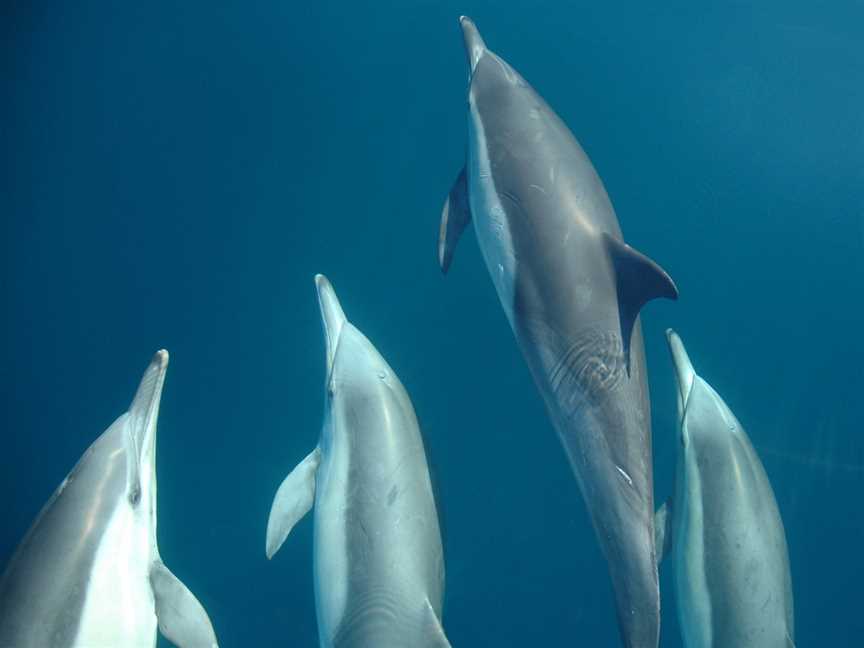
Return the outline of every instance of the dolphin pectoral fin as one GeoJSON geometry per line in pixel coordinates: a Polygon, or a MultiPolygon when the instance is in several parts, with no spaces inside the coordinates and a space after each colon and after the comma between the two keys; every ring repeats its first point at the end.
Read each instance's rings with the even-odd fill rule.
{"type": "Polygon", "coordinates": [[[266,541],[266,555],[269,560],[279,549],[296,523],[310,510],[314,502],[316,483],[316,473],[320,460],[320,450],[317,446],[305,459],[292,470],[279,487],[273,501],[268,521],[266,541]]]}
{"type": "Polygon", "coordinates": [[[630,361],[629,353],[632,331],[640,310],[650,300],[661,297],[675,300],[678,296],[677,288],[671,278],[658,264],[620,240],[614,238],[607,233],[603,233],[605,242],[615,269],[616,277],[621,335],[626,365],[629,373],[630,361]]]}
{"type": "Polygon", "coordinates": [[[451,645],[445,634],[440,620],[436,614],[427,598],[425,602],[424,621],[424,640],[422,644],[422,648],[451,648],[451,645]]]}
{"type": "Polygon", "coordinates": [[[673,504],[671,496],[656,512],[654,521],[655,533],[655,545],[657,553],[657,561],[658,565],[672,549],[674,541],[672,530],[673,504]]]}
{"type": "Polygon", "coordinates": [[[471,219],[466,172],[464,167],[459,174],[450,192],[442,210],[439,233],[438,256],[442,272],[446,274],[452,261],[455,248],[463,231],[471,219]]]}
{"type": "Polygon", "coordinates": [[[163,636],[180,648],[217,648],[217,642],[212,624],[204,608],[191,592],[161,561],[157,561],[150,570],[150,582],[155,601],[155,608],[159,629],[163,636]]]}

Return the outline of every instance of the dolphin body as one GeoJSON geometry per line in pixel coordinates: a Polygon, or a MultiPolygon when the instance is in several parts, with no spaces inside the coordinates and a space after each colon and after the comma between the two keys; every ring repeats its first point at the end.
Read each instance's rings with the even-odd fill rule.
{"type": "Polygon", "coordinates": [[[488,50],[471,19],[460,18],[470,70],[467,161],[442,209],[438,260],[446,273],[459,237],[469,221],[473,221],[481,251],[503,307],[572,466],[610,569],[623,642],[627,647],[654,648],[659,640],[659,594],[654,541],[650,411],[639,310],[649,300],[657,297],[678,298],[674,283],[658,265],[624,243],[612,205],[598,176],[583,150],[560,118],[512,67],[488,50]]]}
{"type": "Polygon", "coordinates": [[[320,644],[321,648],[449,648],[441,623],[444,582],[444,564],[439,522],[422,437],[410,399],[398,378],[368,339],[347,320],[332,287],[326,278],[318,274],[316,282],[326,341],[327,373],[324,422],[318,446],[286,478],[277,491],[268,520],[266,554],[271,559],[293,527],[314,504],[314,576],[320,644]]]}
{"type": "Polygon", "coordinates": [[[97,648],[108,647],[151,648],[156,645],[157,625],[165,637],[182,648],[215,648],[217,644],[210,620],[198,600],[162,563],[157,544],[155,449],[157,415],[169,356],[165,350],[157,352],[145,373],[128,412],[124,413],[91,445],[42,510],[14,554],[0,582],[0,645],[18,648],[97,648]]]}
{"type": "Polygon", "coordinates": [[[680,623],[687,648],[789,648],[794,646],[793,595],[784,528],[768,477],[744,429],[719,395],[694,370],[680,338],[671,329],[666,333],[676,371],[680,439],[676,471],[675,494],[657,513],[657,546],[674,555],[676,596],[680,623]]]}

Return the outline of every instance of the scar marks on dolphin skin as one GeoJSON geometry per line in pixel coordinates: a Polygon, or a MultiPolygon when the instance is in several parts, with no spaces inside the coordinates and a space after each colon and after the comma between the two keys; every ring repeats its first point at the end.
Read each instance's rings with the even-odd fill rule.
{"type": "Polygon", "coordinates": [[[624,380],[626,373],[621,337],[618,333],[608,332],[588,331],[573,342],[549,373],[550,384],[557,395],[560,403],[569,409],[578,407],[581,400],[595,404],[605,399],[608,393],[616,389],[624,380]]]}
{"type": "Polygon", "coordinates": [[[629,486],[633,487],[633,481],[629,474],[622,468],[616,464],[616,468],[619,474],[625,479],[629,486]]]}

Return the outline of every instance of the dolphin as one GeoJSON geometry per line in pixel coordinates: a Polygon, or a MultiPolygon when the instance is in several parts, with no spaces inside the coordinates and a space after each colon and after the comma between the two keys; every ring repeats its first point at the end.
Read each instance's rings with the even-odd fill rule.
{"type": "Polygon", "coordinates": [[[167,351],[158,351],[146,370],[129,410],[122,415],[90,446],[41,511],[14,554],[0,581],[0,645],[18,648],[151,648],[156,645],[157,626],[166,638],[182,648],[215,648],[217,644],[211,622],[198,600],[162,562],[157,543],[155,448],[157,419],[168,359],[167,351]]]}
{"type": "Polygon", "coordinates": [[[444,563],[439,522],[422,437],[411,402],[398,377],[368,339],[347,320],[330,282],[319,274],[315,277],[326,342],[327,371],[324,421],[318,446],[281,482],[273,502],[267,526],[266,553],[268,560],[276,553],[295,524],[314,506],[314,577],[320,646],[324,648],[444,648],[450,646],[441,625],[444,584],[444,563]]]}
{"type": "Polygon", "coordinates": [[[629,647],[656,647],[659,637],[659,596],[653,525],[653,489],[650,411],[639,311],[646,302],[656,297],[677,298],[677,289],[668,275],[655,263],[625,243],[610,200],[592,164],[568,128],[531,86],[505,60],[488,50],[472,20],[462,16],[461,23],[469,67],[467,160],[444,205],[439,234],[439,263],[446,274],[458,240],[468,222],[473,221],[480,249],[504,310],[573,469],[610,569],[623,644],[629,647]]]}
{"type": "Polygon", "coordinates": [[[673,554],[678,612],[685,645],[689,648],[793,648],[794,642],[793,594],[784,528],[772,488],[762,464],[743,427],[717,392],[695,372],[679,336],[670,329],[667,337],[677,377],[677,395],[679,427],[675,493],[657,512],[657,547],[673,554]]]}

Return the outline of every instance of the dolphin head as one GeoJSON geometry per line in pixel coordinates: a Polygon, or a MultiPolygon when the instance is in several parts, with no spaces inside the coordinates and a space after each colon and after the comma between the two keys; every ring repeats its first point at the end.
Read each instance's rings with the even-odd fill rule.
{"type": "Polygon", "coordinates": [[[676,374],[679,425],[682,447],[698,454],[708,446],[725,445],[730,441],[731,436],[742,432],[739,423],[721,397],[706,381],[696,374],[686,350],[680,338],[672,329],[667,329],[667,338],[676,374]]]}
{"type": "Polygon", "coordinates": [[[469,68],[469,78],[473,75],[479,61],[487,51],[485,43],[474,22],[468,16],[460,16],[459,21],[462,29],[464,42],[469,68]]]}
{"type": "Polygon", "coordinates": [[[156,432],[159,409],[169,358],[168,352],[164,349],[156,352],[144,373],[132,402],[125,416],[124,427],[124,443],[126,451],[127,473],[127,497],[130,504],[136,508],[142,502],[145,514],[151,517],[153,530],[155,534],[156,498],[156,475],[155,464],[156,432]]]}
{"type": "Polygon", "coordinates": [[[460,21],[467,60],[469,67],[469,84],[473,92],[478,81],[485,92],[516,86],[521,87],[528,87],[527,82],[503,59],[488,49],[474,22],[466,16],[461,16],[460,21]]]}
{"type": "Polygon", "coordinates": [[[387,376],[393,372],[366,336],[348,321],[334,290],[327,278],[319,274],[315,278],[327,349],[327,392],[332,396],[337,390],[349,385],[355,387],[366,384],[369,378],[387,376]]]}

